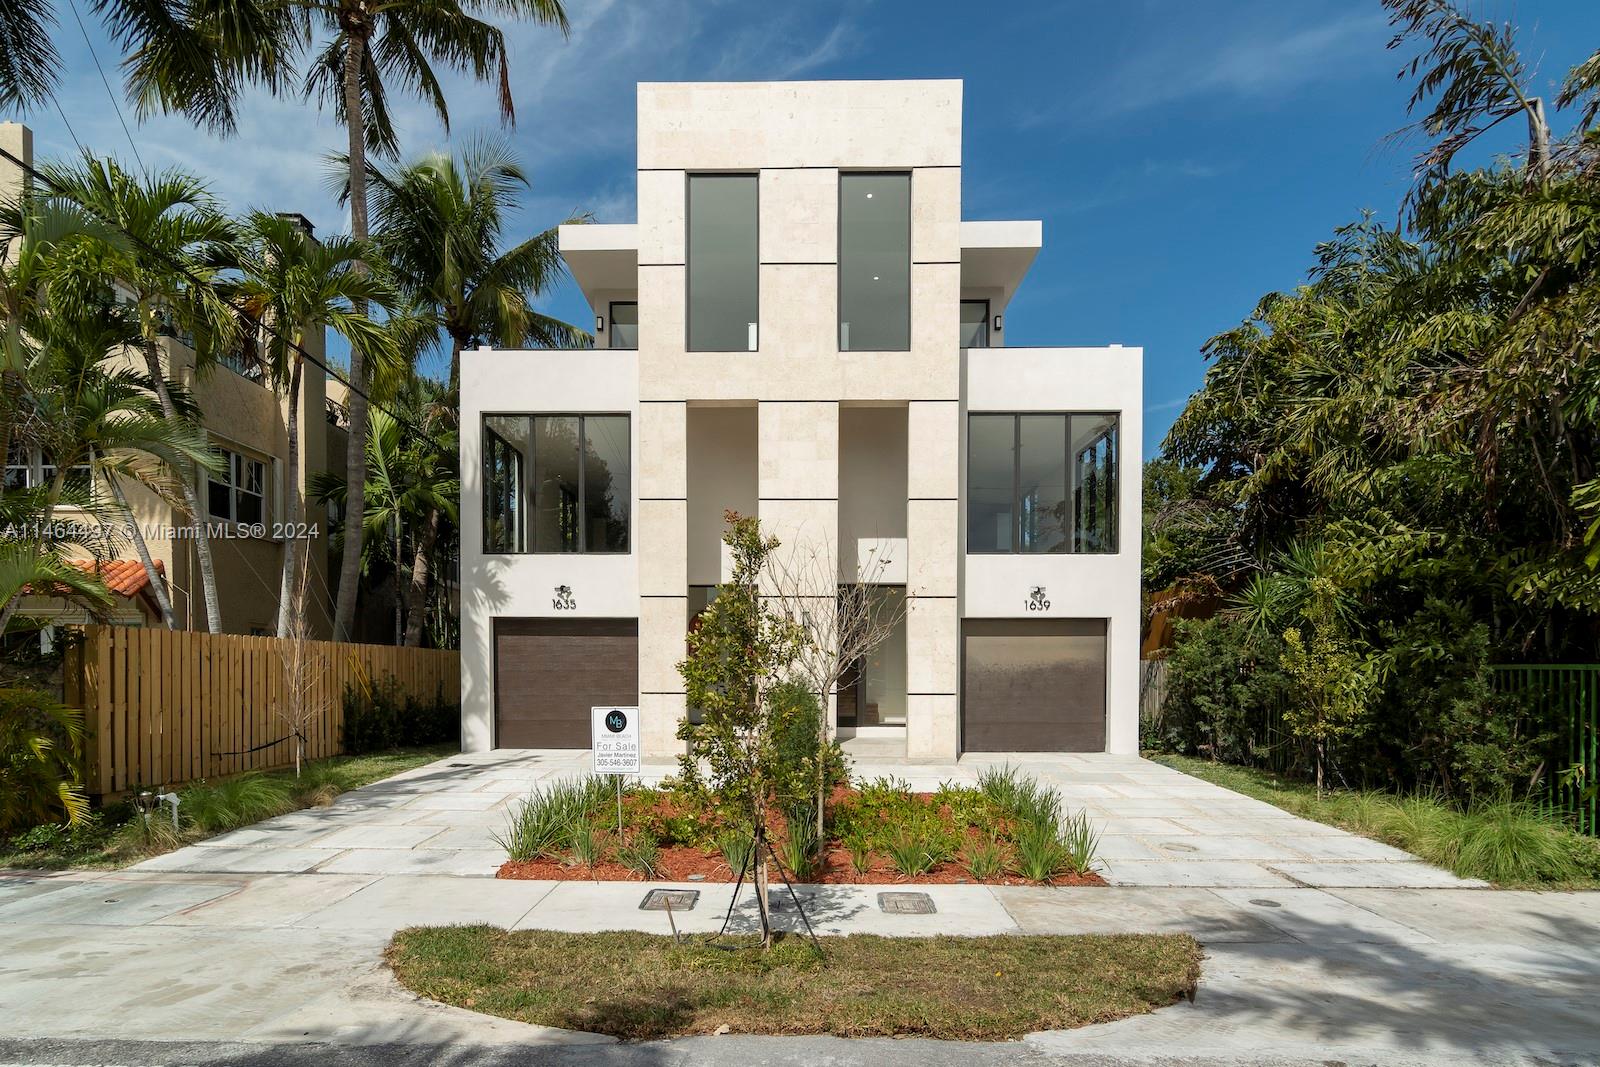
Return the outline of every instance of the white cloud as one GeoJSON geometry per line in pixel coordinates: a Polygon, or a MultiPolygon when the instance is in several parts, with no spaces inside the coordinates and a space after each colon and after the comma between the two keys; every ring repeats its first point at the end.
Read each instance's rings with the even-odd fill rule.
{"type": "Polygon", "coordinates": [[[1241,19],[1252,23],[1242,32],[1213,41],[1187,32],[1176,33],[1128,57],[1120,57],[1109,76],[1097,83],[1091,94],[1073,93],[1064,102],[1023,113],[1017,124],[1025,129],[1070,121],[1085,122],[1113,119],[1198,97],[1213,96],[1258,99],[1284,94],[1317,82],[1365,75],[1384,55],[1387,21],[1382,12],[1362,9],[1314,26],[1283,25],[1280,8],[1240,11],[1241,19]],[[1259,24],[1270,17],[1278,24],[1268,27],[1259,24]]]}

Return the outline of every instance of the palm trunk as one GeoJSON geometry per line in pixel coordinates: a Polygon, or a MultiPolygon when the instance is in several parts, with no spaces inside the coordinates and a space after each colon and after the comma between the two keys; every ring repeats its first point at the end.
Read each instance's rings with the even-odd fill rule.
{"type": "MultiPolygon", "coordinates": [[[[336,602],[334,639],[340,641],[351,641],[360,578],[364,516],[365,454],[367,427],[364,362],[359,344],[350,347],[349,427],[346,460],[346,514],[343,522],[344,542],[336,602]]],[[[352,238],[365,243],[368,237],[368,213],[365,165],[364,120],[360,75],[365,56],[367,26],[346,27],[347,47],[344,62],[344,101],[348,140],[348,167],[352,238]]],[[[356,300],[354,310],[359,316],[366,313],[366,301],[356,300]]],[[[367,269],[365,262],[357,261],[355,269],[364,275],[367,269]]]]}
{"type": "Polygon", "coordinates": [[[127,526],[131,532],[134,545],[162,615],[163,621],[169,630],[176,630],[177,626],[164,578],[156,569],[141,527],[134,515],[117,476],[113,472],[106,477],[115,499],[126,518],[127,526]]]}
{"type": "Polygon", "coordinates": [[[404,635],[405,585],[401,570],[401,558],[403,550],[403,532],[397,510],[394,519],[393,554],[394,598],[394,642],[396,646],[402,645],[404,635]]]}
{"type": "MultiPolygon", "coordinates": [[[[206,615],[208,632],[215,634],[223,632],[215,575],[207,525],[208,513],[201,509],[196,490],[198,469],[191,463],[186,471],[180,470],[178,478],[186,507],[193,523],[194,540],[206,615]]],[[[173,420],[179,417],[170,396],[161,366],[156,342],[147,336],[143,345],[147,369],[165,418],[173,420]]]]}
{"type": "Polygon", "coordinates": [[[280,639],[291,636],[291,615],[304,607],[294,602],[293,591],[299,563],[299,540],[296,529],[300,516],[299,433],[299,412],[303,357],[297,354],[293,358],[288,394],[289,406],[286,423],[287,435],[285,534],[280,583],[279,610],[276,631],[280,639]]]}
{"type": "Polygon", "coordinates": [[[431,554],[437,542],[440,516],[438,510],[432,510],[418,535],[407,596],[407,623],[404,636],[404,645],[408,647],[420,647],[424,619],[426,612],[426,598],[430,576],[431,554]]]}
{"type": "Polygon", "coordinates": [[[1550,150],[1549,146],[1550,132],[1545,113],[1543,98],[1534,97],[1529,100],[1527,109],[1529,133],[1529,146],[1527,166],[1529,177],[1534,183],[1543,183],[1548,167],[1550,150]]]}

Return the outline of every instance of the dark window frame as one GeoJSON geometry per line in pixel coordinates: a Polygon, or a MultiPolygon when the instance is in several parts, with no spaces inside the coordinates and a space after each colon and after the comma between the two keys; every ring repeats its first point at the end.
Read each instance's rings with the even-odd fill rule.
{"type": "Polygon", "coordinates": [[[1122,553],[1122,510],[1120,506],[1121,472],[1121,411],[1104,409],[1030,410],[985,410],[968,412],[965,429],[968,448],[963,488],[967,503],[963,520],[966,540],[965,554],[991,556],[1117,555],[1122,553]],[[1023,550],[1021,546],[1021,419],[1028,416],[1051,416],[1065,419],[1065,492],[1071,523],[1062,549],[1054,551],[1023,550]],[[1011,512],[1011,547],[1006,549],[972,549],[970,490],[973,468],[973,458],[970,444],[972,419],[977,417],[1011,418],[1013,427],[1011,455],[1012,477],[1011,512]],[[1109,464],[1113,471],[1113,490],[1109,497],[1113,546],[1109,550],[1079,548],[1077,464],[1072,447],[1071,420],[1075,417],[1099,417],[1113,419],[1118,442],[1110,451],[1109,464]]]}
{"type": "MultiPolygon", "coordinates": [[[[630,306],[638,310],[638,300],[631,301],[612,301],[608,303],[607,314],[607,348],[623,351],[638,351],[637,336],[633,346],[619,346],[612,343],[612,339],[615,335],[615,328],[616,324],[615,309],[620,306],[630,306]]],[[[632,324],[637,332],[638,326],[636,313],[636,321],[632,324]]]]}
{"type": "Polygon", "coordinates": [[[226,458],[227,466],[226,480],[221,480],[207,471],[208,492],[207,509],[209,517],[238,524],[251,522],[265,524],[269,518],[269,462],[226,446],[218,446],[217,451],[226,458]],[[209,486],[217,486],[226,489],[229,503],[229,514],[223,515],[212,511],[209,496],[209,486]],[[247,489],[241,476],[241,465],[246,463],[253,464],[261,468],[261,488],[258,493],[247,489]],[[261,513],[259,519],[249,520],[239,518],[239,499],[241,495],[259,498],[261,513]]]}
{"type": "MultiPolygon", "coordinates": [[[[992,338],[991,301],[987,298],[961,298],[958,303],[962,305],[971,304],[982,304],[984,308],[984,315],[982,320],[984,332],[984,344],[980,346],[960,346],[965,348],[980,347],[985,349],[993,347],[990,343],[992,338]]],[[[958,328],[961,321],[958,314],[958,328]]]]}
{"type": "Polygon", "coordinates": [[[913,271],[913,236],[915,185],[912,170],[839,170],[836,188],[836,318],[833,342],[840,353],[873,352],[908,352],[912,350],[914,318],[912,304],[914,286],[913,271]],[[845,348],[842,343],[843,306],[844,227],[843,223],[844,185],[848,177],[905,177],[907,186],[906,209],[907,341],[905,348],[887,349],[845,348]]]}
{"type": "MultiPolygon", "coordinates": [[[[524,456],[519,486],[526,537],[533,547],[504,550],[491,548],[488,543],[488,524],[484,523],[480,532],[484,555],[545,555],[549,556],[592,555],[623,556],[633,554],[636,511],[634,504],[634,469],[632,413],[627,411],[486,411],[480,413],[480,443],[491,435],[515,451],[514,447],[488,425],[489,418],[529,420],[528,454],[524,456]],[[629,486],[627,547],[620,549],[589,549],[586,538],[579,535],[575,551],[539,547],[536,527],[531,520],[538,510],[537,489],[529,483],[531,472],[537,469],[537,440],[532,428],[532,420],[538,418],[572,418],[578,420],[580,441],[577,479],[579,488],[577,512],[580,517],[586,516],[588,439],[585,420],[589,418],[623,418],[628,428],[627,454],[629,486]]],[[[488,493],[480,470],[480,520],[488,503],[488,493]]],[[[481,448],[480,464],[487,461],[487,448],[481,448]]]]}
{"type": "Polygon", "coordinates": [[[761,349],[761,219],[760,171],[738,170],[723,171],[699,171],[685,172],[684,197],[684,280],[685,288],[684,319],[684,352],[731,353],[758,353],[761,349]],[[689,263],[692,253],[692,229],[690,185],[696,177],[743,177],[752,179],[755,184],[755,245],[756,296],[755,317],[757,345],[753,348],[715,349],[696,349],[692,344],[691,311],[693,304],[691,284],[692,270],[689,263]]]}

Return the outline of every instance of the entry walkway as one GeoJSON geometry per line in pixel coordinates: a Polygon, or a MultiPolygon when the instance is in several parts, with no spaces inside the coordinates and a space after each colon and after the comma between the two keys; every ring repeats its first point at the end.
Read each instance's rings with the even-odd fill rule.
{"type": "MultiPolygon", "coordinates": [[[[947,781],[972,783],[984,767],[1008,764],[1059,788],[1069,809],[1086,811],[1100,833],[1101,872],[1115,885],[1238,888],[1466,887],[1471,884],[1397,849],[1318,823],[1134,756],[998,754],[940,764],[856,762],[852,772],[859,778],[899,777],[919,791],[930,791],[947,781]]],[[[540,783],[590,773],[587,751],[511,751],[454,756],[342,796],[332,806],[292,813],[139,864],[134,870],[203,873],[317,873],[348,875],[428,874],[491,877],[507,856],[494,840],[521,799],[540,783]]],[[[644,780],[655,782],[675,768],[663,765],[647,768],[644,780]]]]}

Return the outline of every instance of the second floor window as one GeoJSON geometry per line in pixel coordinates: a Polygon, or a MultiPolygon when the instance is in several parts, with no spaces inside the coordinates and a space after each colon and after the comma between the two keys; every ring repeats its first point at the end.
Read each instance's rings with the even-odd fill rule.
{"type": "Polygon", "coordinates": [[[961,300],[960,305],[960,348],[982,348],[989,346],[989,302],[985,300],[961,300]]]}
{"type": "Polygon", "coordinates": [[[638,348],[638,306],[636,302],[613,302],[609,305],[610,319],[608,334],[608,344],[609,348],[634,350],[638,348]]]}
{"type": "Polygon", "coordinates": [[[226,465],[220,474],[208,475],[208,509],[212,517],[238,523],[261,523],[265,521],[265,506],[266,466],[264,462],[232,451],[220,450],[226,465]]]}
{"type": "Polygon", "coordinates": [[[713,174],[688,176],[687,261],[687,346],[690,351],[754,351],[758,348],[759,297],[757,176],[713,174]]]}
{"type": "Polygon", "coordinates": [[[910,174],[841,173],[839,187],[838,301],[839,315],[839,347],[841,351],[905,351],[910,349],[910,235],[911,181],[910,174]]]}
{"type": "Polygon", "coordinates": [[[631,522],[631,462],[629,417],[625,415],[489,415],[484,418],[483,455],[483,505],[485,553],[627,553],[631,522]]]}
{"type": "Polygon", "coordinates": [[[971,414],[968,429],[968,551],[974,553],[1113,553],[1118,551],[1118,415],[1098,413],[1028,413],[1024,414],[971,414]]]}

